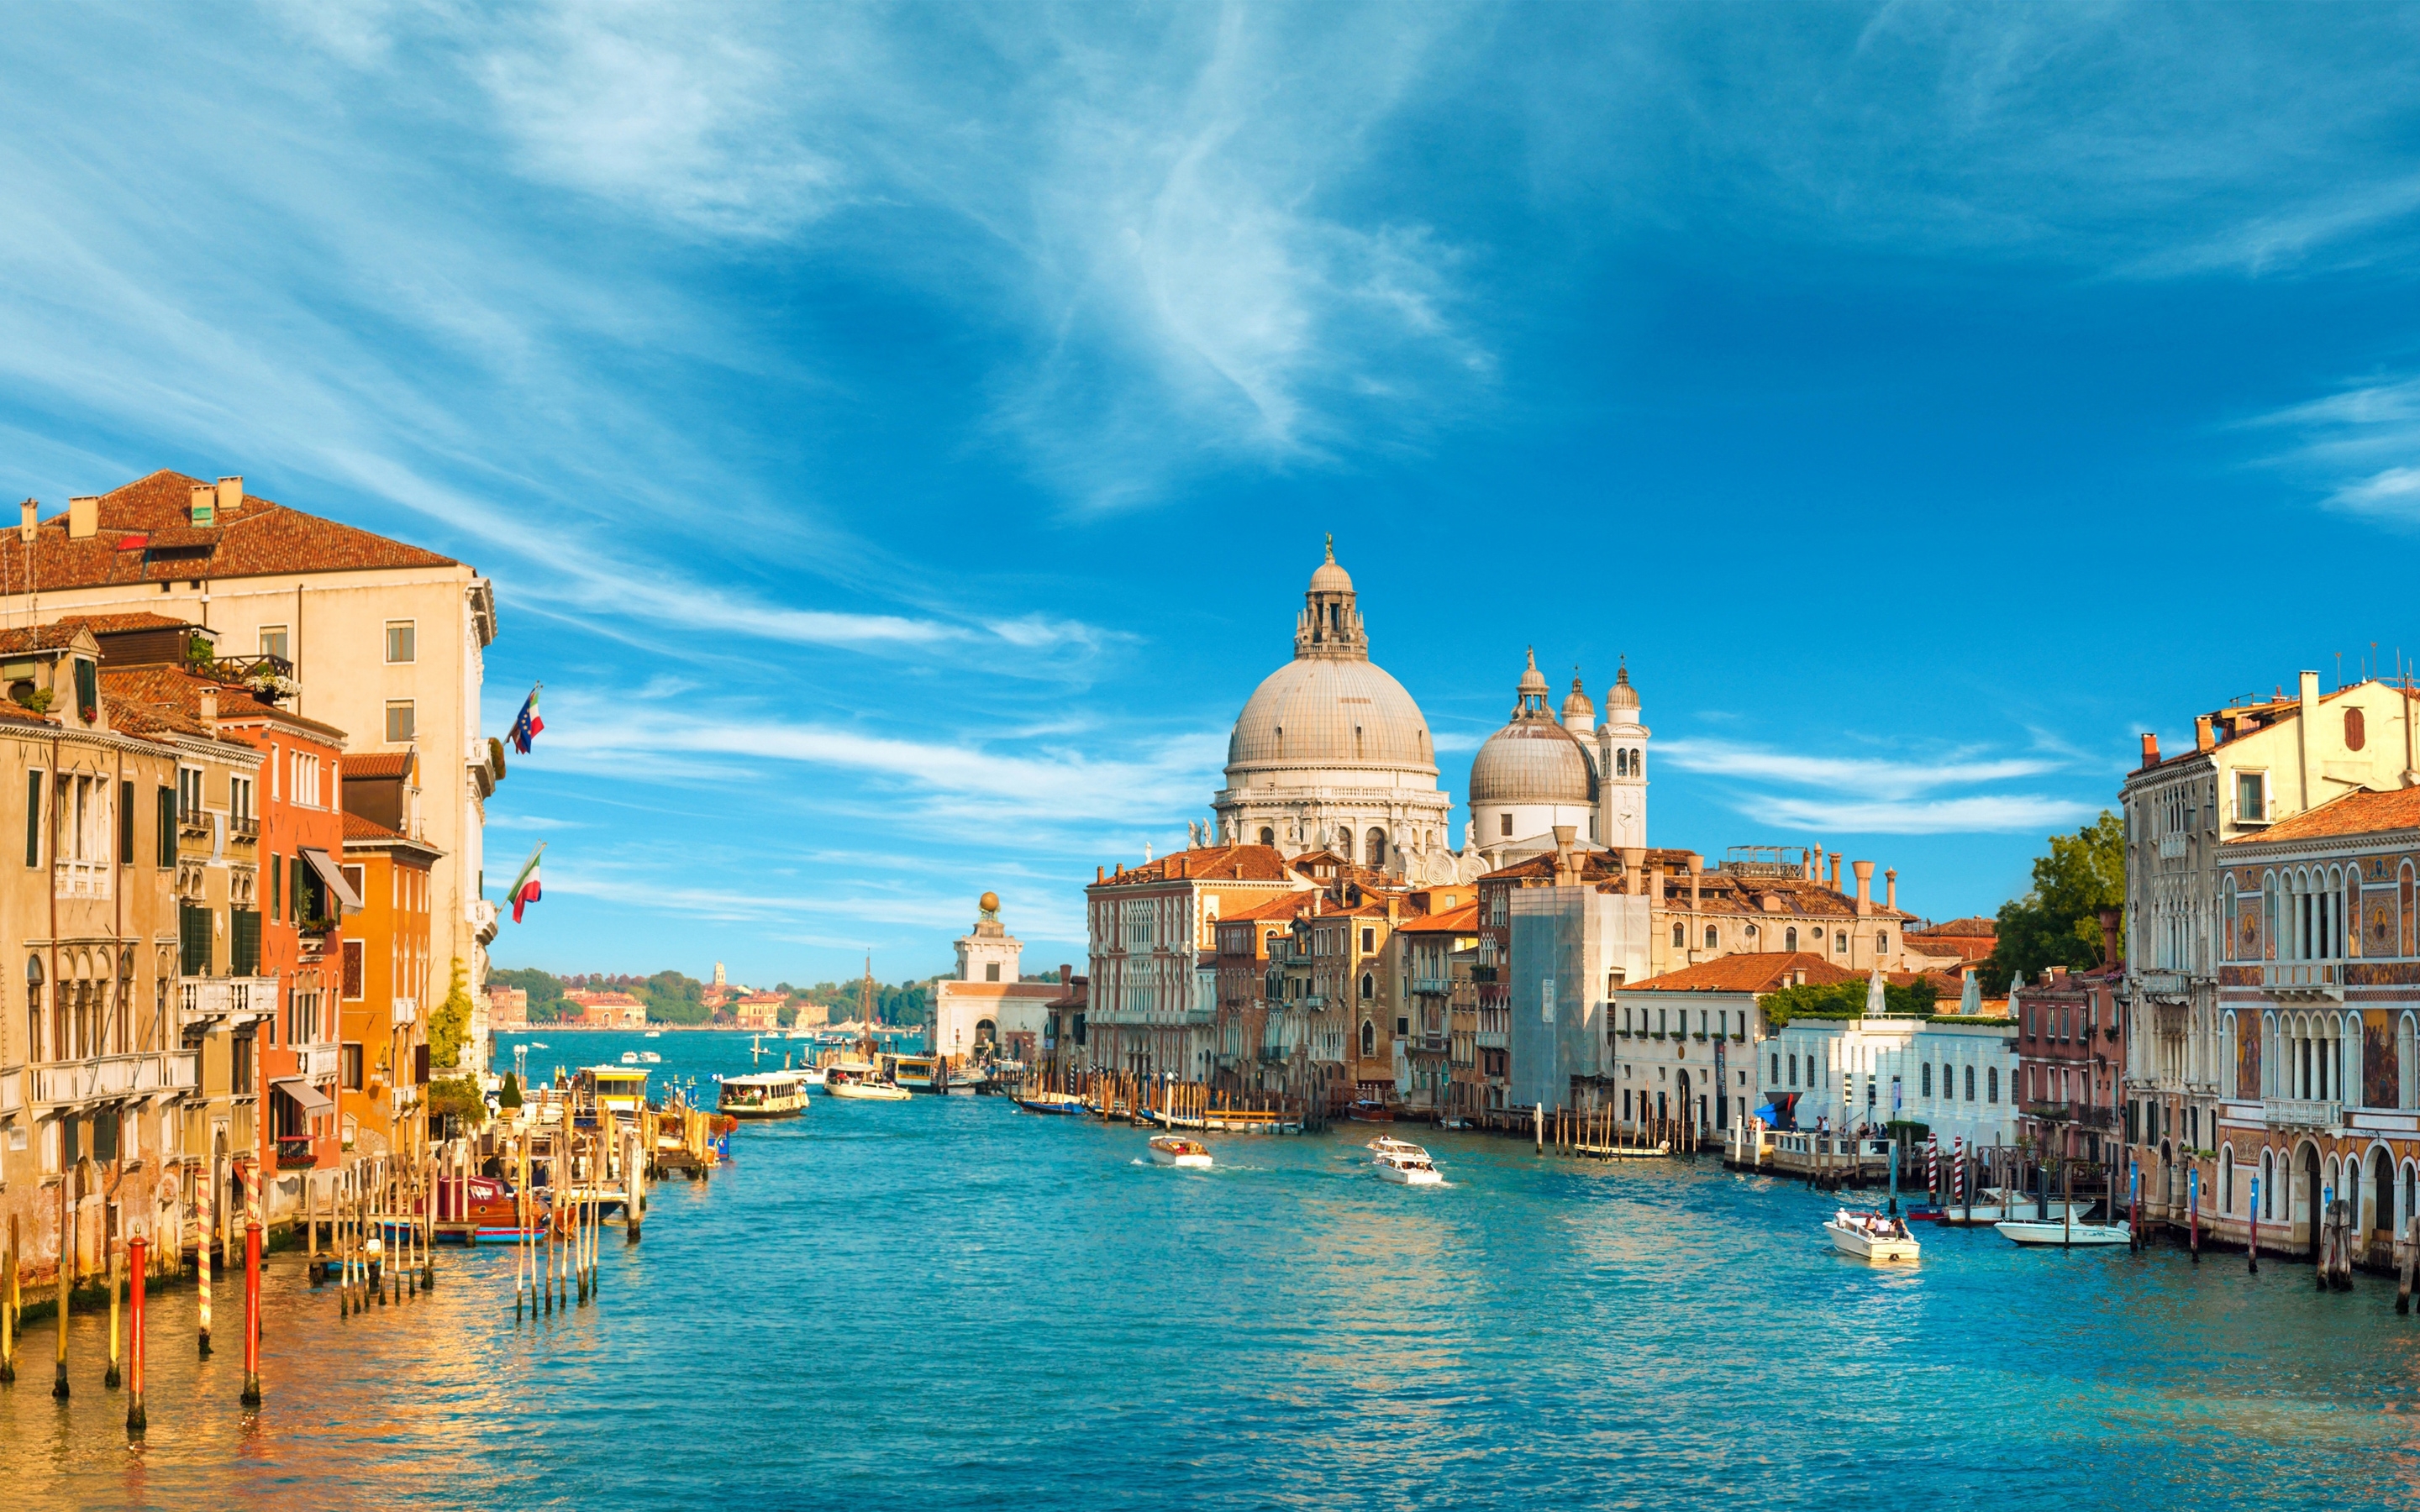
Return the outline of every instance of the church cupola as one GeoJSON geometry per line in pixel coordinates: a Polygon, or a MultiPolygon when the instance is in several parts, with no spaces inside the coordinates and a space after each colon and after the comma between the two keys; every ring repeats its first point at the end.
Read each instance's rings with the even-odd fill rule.
{"type": "Polygon", "coordinates": [[[1526,670],[1516,687],[1516,703],[1511,717],[1515,721],[1548,719],[1552,717],[1545,703],[1550,692],[1549,684],[1535,665],[1534,647],[1528,651],[1526,670]]]}
{"type": "Polygon", "coordinates": [[[1595,724],[1593,705],[1575,669],[1575,673],[1572,686],[1561,705],[1560,721],[1576,735],[1584,736],[1593,733],[1595,724]]]}
{"type": "Polygon", "coordinates": [[[1350,576],[1335,562],[1332,534],[1326,538],[1326,561],[1313,572],[1306,595],[1306,606],[1298,622],[1295,654],[1297,658],[1316,656],[1357,660],[1368,660],[1369,641],[1357,607],[1357,594],[1350,576]]]}

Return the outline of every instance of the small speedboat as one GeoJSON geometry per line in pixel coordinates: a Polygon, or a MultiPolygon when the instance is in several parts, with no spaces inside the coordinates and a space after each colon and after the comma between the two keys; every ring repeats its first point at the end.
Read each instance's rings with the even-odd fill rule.
{"type": "Polygon", "coordinates": [[[660,1064],[662,1060],[661,1055],[656,1051],[648,1050],[640,1053],[640,1063],[646,1064],[660,1064]]]}
{"type": "Polygon", "coordinates": [[[1420,1147],[1395,1140],[1387,1140],[1388,1148],[1378,1149],[1373,1160],[1378,1175],[1384,1180],[1411,1186],[1440,1185],[1444,1180],[1426,1150],[1420,1147]]]}
{"type": "Polygon", "coordinates": [[[1388,1135],[1381,1135],[1367,1143],[1363,1148],[1374,1153],[1384,1153],[1389,1151],[1403,1152],[1426,1153],[1421,1146],[1388,1135]]]}
{"type": "Polygon", "coordinates": [[[651,1030],[645,1032],[644,1037],[649,1039],[660,1038],[661,1030],[651,1030]]]}
{"type": "Polygon", "coordinates": [[[2024,1246],[2072,1247],[2120,1245],[2130,1243],[2131,1228],[2127,1223],[2100,1224],[2077,1222],[2004,1221],[1993,1225],[1996,1231],[2012,1242],[2024,1246]]]}
{"type": "Polygon", "coordinates": [[[1921,1250],[1902,1221],[1869,1211],[1841,1209],[1823,1227],[1837,1251],[1854,1257],[1875,1261],[1916,1261],[1921,1250]]]}
{"type": "Polygon", "coordinates": [[[1177,1135],[1156,1135],[1147,1142],[1153,1164],[1182,1168],[1208,1169],[1213,1166],[1213,1159],[1206,1147],[1200,1141],[1177,1135]]]}
{"type": "Polygon", "coordinates": [[[627,1051],[622,1054],[620,1060],[622,1064],[634,1065],[640,1063],[640,1057],[636,1051],[627,1051]]]}
{"type": "Polygon", "coordinates": [[[869,1076],[848,1076],[830,1075],[827,1080],[826,1091],[829,1096],[846,1100],[906,1102],[913,1096],[908,1089],[892,1082],[869,1076]]]}

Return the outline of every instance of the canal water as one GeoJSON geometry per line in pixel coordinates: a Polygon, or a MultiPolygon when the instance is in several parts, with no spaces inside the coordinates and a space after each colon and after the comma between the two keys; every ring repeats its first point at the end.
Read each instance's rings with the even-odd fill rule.
{"type": "MultiPolygon", "coordinates": [[[[732,1165],[707,1183],[659,1186],[640,1246],[609,1230],[600,1301],[552,1319],[513,1321],[509,1251],[442,1252],[437,1292],[346,1320],[287,1255],[271,1265],[263,1410],[239,1412],[240,1352],[195,1361],[190,1289],[155,1306],[147,1440],[129,1446],[122,1395],[102,1390],[103,1320],[74,1319],[71,1401],[53,1402],[48,1329],[25,1342],[19,1383],[0,1396],[0,1481],[12,1506],[960,1507],[1730,1506],[1828,1509],[1879,1498],[1898,1506],[2407,1506],[2420,1501],[2420,1319],[2394,1316],[2391,1286],[2365,1277],[2349,1295],[2318,1293],[2304,1267],[2213,1256],[2196,1269],[2180,1251],[2023,1253],[1988,1232],[1927,1234],[1919,1268],[1881,1272],[1834,1257],[1817,1228],[1832,1205],[1794,1184],[1727,1173],[1712,1159],[1610,1168],[1540,1158],[1516,1140],[1434,1135],[1448,1187],[1410,1191],[1373,1178],[1357,1133],[1212,1141],[1219,1167],[1204,1174],[1147,1166],[1140,1131],[1019,1114],[1002,1099],[920,1099],[902,1105],[818,1101],[803,1119],[740,1130],[732,1165]]],[[[660,1039],[559,1034],[530,1057],[534,1072],[646,1044],[676,1076],[748,1070],[744,1036],[669,1033],[660,1039]]]]}

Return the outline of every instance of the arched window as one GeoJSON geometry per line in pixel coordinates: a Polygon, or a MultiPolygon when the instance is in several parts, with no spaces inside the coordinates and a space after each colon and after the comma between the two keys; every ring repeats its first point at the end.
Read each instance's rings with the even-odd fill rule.
{"type": "Polygon", "coordinates": [[[1365,1019],[1361,1027],[1361,1054],[1365,1058],[1374,1056],[1374,1024],[1365,1019]]]}
{"type": "Polygon", "coordinates": [[[2412,1013],[2407,1012],[2398,1017],[2397,1033],[2397,1108],[2408,1110],[2420,1106],[2420,1096],[2414,1096],[2420,1089],[2420,1067],[2414,1064],[2415,1053],[2420,1051],[2420,1028],[2412,1013]]]}
{"type": "Polygon", "coordinates": [[[1683,925],[1677,922],[1672,925],[1671,933],[1671,944],[1677,949],[1685,948],[1685,933],[1683,925]]]}
{"type": "Polygon", "coordinates": [[[2274,1168],[2273,1152],[2264,1149],[2261,1156],[2259,1176],[2257,1180],[2259,1190],[2256,1196],[2256,1207],[2259,1209],[2258,1216],[2273,1220],[2277,1208],[2277,1200],[2274,1189],[2274,1168]]]}
{"type": "Polygon", "coordinates": [[[1616,752],[1616,765],[1615,776],[1620,777],[1627,777],[1629,773],[1628,752],[1626,748],[1618,748],[1616,752]]]}
{"type": "Polygon", "coordinates": [[[1381,828],[1373,827],[1367,832],[1365,840],[1365,864],[1372,869],[1380,869],[1386,865],[1388,841],[1386,832],[1381,828]]]}
{"type": "Polygon", "coordinates": [[[2231,1144],[2222,1148],[2220,1157],[2220,1206],[2222,1212],[2232,1213],[2234,1210],[2234,1165],[2231,1144]]]}
{"type": "Polygon", "coordinates": [[[1976,1088],[1975,1068],[1970,1065],[1963,1069],[1963,1100],[1970,1102],[1976,1101],[1976,1088]]]}
{"type": "Polygon", "coordinates": [[[1713,949],[1716,948],[1718,943],[1717,927],[1713,925],[1708,925],[1704,931],[1704,945],[1706,949],[1713,949]]]}
{"type": "Polygon", "coordinates": [[[39,956],[29,955],[26,966],[27,1060],[32,1062],[41,1060],[42,1034],[42,987],[44,977],[39,956]]]}
{"type": "Polygon", "coordinates": [[[1259,831],[1259,843],[1264,846],[1273,846],[1276,842],[1274,827],[1264,825],[1259,831]]]}
{"type": "Polygon", "coordinates": [[[1364,973],[1360,979],[1360,996],[1365,1001],[1373,999],[1374,995],[1374,979],[1372,973],[1364,973]]]}
{"type": "Polygon", "coordinates": [[[2357,705],[2345,709],[2343,719],[2344,741],[2348,751],[2361,751],[2366,744],[2366,723],[2363,710],[2357,705]]]}
{"type": "Polygon", "coordinates": [[[1837,953],[1844,955],[1849,952],[1849,937],[1846,931],[1838,931],[1836,936],[1837,953]]]}
{"type": "Polygon", "coordinates": [[[2231,872],[2223,883],[2221,906],[2222,931],[2222,959],[2231,961],[2237,959],[2234,936],[2234,921],[2238,914],[2234,881],[2231,872]]]}
{"type": "Polygon", "coordinates": [[[1877,931],[1875,945],[1878,955],[1888,953],[1887,935],[1887,931],[1877,931]]]}
{"type": "Polygon", "coordinates": [[[1798,931],[1794,926],[1785,930],[1785,949],[1790,952],[1795,953],[1798,948],[1798,931]]]}
{"type": "MultiPolygon", "coordinates": [[[[1998,1069],[1995,1067],[1987,1069],[1987,1102],[1996,1104],[1999,1101],[1999,1081],[1998,1069]]],[[[1971,1069],[1969,1070],[1970,1085],[1969,1095],[1971,1099],[1971,1069]]]]}
{"type": "Polygon", "coordinates": [[[1635,778],[1643,778],[1643,752],[1634,748],[1630,752],[1630,775],[1635,778]]]}
{"type": "Polygon", "coordinates": [[[1933,1076],[1931,1064],[1928,1062],[1921,1066],[1921,1095],[1927,1099],[1931,1099],[1933,1091],[1933,1076]]]}

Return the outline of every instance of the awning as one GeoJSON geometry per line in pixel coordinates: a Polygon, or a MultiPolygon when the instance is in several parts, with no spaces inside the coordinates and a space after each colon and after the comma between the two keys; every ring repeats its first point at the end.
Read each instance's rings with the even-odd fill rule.
{"type": "Polygon", "coordinates": [[[349,911],[359,912],[365,908],[363,901],[344,877],[340,867],[322,850],[303,846],[300,853],[349,911]]]}
{"type": "Polygon", "coordinates": [[[272,1088],[283,1092],[302,1108],[306,1114],[316,1115],[333,1111],[335,1105],[333,1100],[305,1079],[297,1077],[281,1079],[271,1082],[272,1088]]]}

